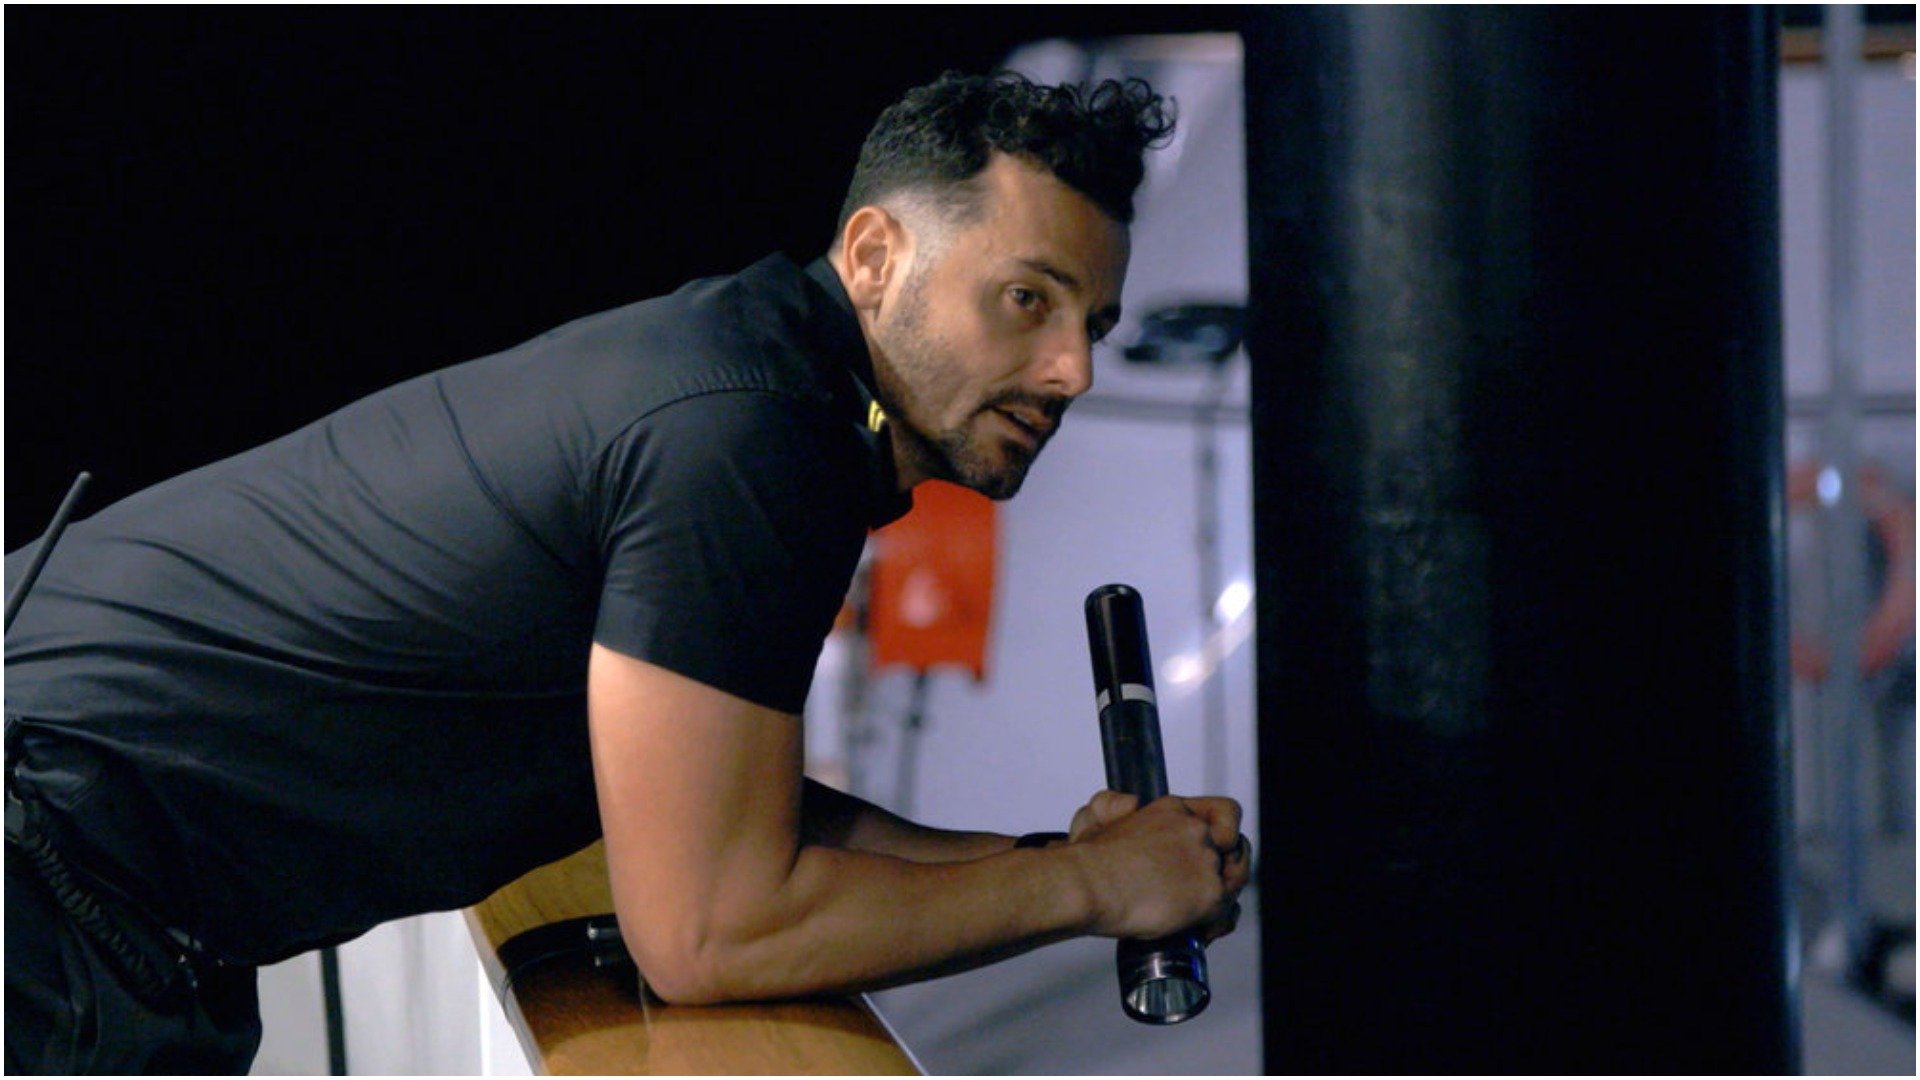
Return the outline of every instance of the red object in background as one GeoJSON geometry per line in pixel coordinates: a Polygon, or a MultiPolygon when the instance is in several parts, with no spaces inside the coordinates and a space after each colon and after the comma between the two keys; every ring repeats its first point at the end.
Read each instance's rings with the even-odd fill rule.
{"type": "Polygon", "coordinates": [[[923,672],[942,664],[968,668],[977,680],[985,679],[985,652],[991,617],[996,553],[996,509],[992,501],[968,489],[936,480],[916,486],[912,511],[874,534],[870,572],[869,631],[873,669],[900,664],[923,672]]]}

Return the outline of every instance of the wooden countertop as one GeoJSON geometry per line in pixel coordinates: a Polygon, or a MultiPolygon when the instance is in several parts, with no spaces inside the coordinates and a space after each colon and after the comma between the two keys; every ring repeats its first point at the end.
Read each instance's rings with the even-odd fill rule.
{"type": "Polygon", "coordinates": [[[596,843],[573,856],[529,873],[465,912],[483,965],[534,1068],[548,1074],[916,1074],[922,1072],[863,996],[761,1004],[693,1007],[666,1005],[639,985],[638,973],[614,939],[594,944],[588,928],[610,924],[610,919],[588,921],[613,911],[602,844],[596,843]]]}

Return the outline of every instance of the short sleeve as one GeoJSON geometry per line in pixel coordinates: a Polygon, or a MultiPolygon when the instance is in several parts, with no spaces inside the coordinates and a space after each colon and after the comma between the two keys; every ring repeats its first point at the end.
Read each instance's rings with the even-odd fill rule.
{"type": "Polygon", "coordinates": [[[806,697],[822,643],[841,605],[865,535],[863,471],[856,434],[816,405],[767,390],[735,390],[698,395],[659,409],[624,433],[596,463],[594,503],[605,570],[594,636],[599,644],[767,707],[798,714],[806,697]]]}

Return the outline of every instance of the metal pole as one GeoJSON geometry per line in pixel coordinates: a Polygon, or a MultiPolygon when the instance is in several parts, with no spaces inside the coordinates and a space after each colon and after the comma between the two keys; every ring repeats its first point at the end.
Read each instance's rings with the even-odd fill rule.
{"type": "Polygon", "coordinates": [[[1860,800],[1860,740],[1868,713],[1860,660],[1859,636],[1866,610],[1866,524],[1855,486],[1859,470],[1855,442],[1859,410],[1858,370],[1861,317],[1857,271],[1857,128],[1855,94],[1863,37],[1862,10],[1856,5],[1830,5],[1824,9],[1823,52],[1827,97],[1828,400],[1820,442],[1821,457],[1819,531],[1827,597],[1825,637],[1831,644],[1831,666],[1819,689],[1822,736],[1831,748],[1835,782],[1829,786],[1836,860],[1832,886],[1833,919],[1841,930],[1849,969],[1863,951],[1867,930],[1863,900],[1864,841],[1860,800]]]}
{"type": "Polygon", "coordinates": [[[337,947],[324,947],[320,951],[323,998],[323,1008],[328,1041],[329,1075],[342,1076],[349,1074],[348,1065],[343,1001],[337,947]]]}
{"type": "Polygon", "coordinates": [[[910,816],[914,811],[917,765],[921,737],[925,724],[926,710],[930,692],[931,672],[926,669],[915,670],[908,705],[902,719],[893,810],[904,816],[910,816]]]}
{"type": "Polygon", "coordinates": [[[1218,435],[1219,412],[1230,383],[1230,356],[1211,362],[1206,389],[1197,416],[1196,472],[1196,538],[1202,638],[1203,791],[1216,794],[1227,792],[1226,712],[1223,632],[1224,624],[1217,612],[1221,598],[1218,435]]]}

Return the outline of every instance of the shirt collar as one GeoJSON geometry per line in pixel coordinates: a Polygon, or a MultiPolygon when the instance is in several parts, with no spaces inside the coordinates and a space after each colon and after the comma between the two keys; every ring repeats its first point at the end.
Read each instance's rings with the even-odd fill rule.
{"type": "Polygon", "coordinates": [[[853,389],[852,406],[867,451],[872,498],[869,528],[879,528],[901,517],[913,506],[910,492],[899,491],[891,439],[885,429],[887,419],[873,390],[875,380],[870,352],[856,313],[836,270],[825,257],[815,259],[805,269],[805,275],[830,304],[820,306],[821,314],[813,321],[830,356],[843,363],[853,389]]]}

